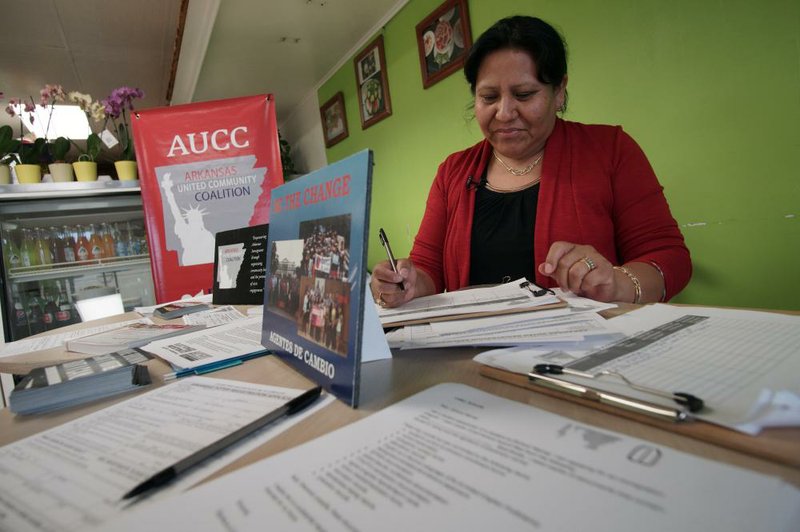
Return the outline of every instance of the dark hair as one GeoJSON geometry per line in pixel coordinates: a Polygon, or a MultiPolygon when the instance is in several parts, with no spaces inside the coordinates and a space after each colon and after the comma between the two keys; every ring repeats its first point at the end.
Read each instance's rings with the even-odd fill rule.
{"type": "Polygon", "coordinates": [[[493,52],[504,49],[517,49],[528,53],[536,64],[537,78],[540,82],[554,86],[560,84],[567,73],[566,44],[560,34],[549,24],[538,18],[527,16],[512,16],[498,21],[483,33],[475,42],[471,48],[465,62],[464,73],[473,94],[475,94],[478,72],[481,65],[486,56],[493,52]]]}

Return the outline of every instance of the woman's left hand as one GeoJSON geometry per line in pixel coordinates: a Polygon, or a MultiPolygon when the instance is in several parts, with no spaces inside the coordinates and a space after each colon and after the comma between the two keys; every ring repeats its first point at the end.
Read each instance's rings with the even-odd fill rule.
{"type": "Polygon", "coordinates": [[[616,281],[615,271],[612,264],[591,245],[582,245],[558,240],[551,245],[545,261],[539,265],[538,269],[541,274],[553,278],[560,288],[578,295],[605,302],[616,300],[618,287],[616,281]]]}

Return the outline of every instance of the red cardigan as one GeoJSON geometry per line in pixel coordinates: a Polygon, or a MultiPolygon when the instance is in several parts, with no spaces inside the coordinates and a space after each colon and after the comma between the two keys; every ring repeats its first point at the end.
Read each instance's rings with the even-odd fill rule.
{"type": "MultiPolygon", "coordinates": [[[[690,256],[682,235],[670,211],[662,189],[646,157],[635,141],[618,126],[587,125],[558,119],[546,144],[535,224],[534,253],[537,266],[544,260],[552,243],[559,240],[591,245],[615,265],[634,261],[656,264],[664,274],[667,300],[678,293],[690,280],[692,268],[690,256]]],[[[452,154],[441,164],[430,190],[425,212],[410,255],[415,265],[431,276],[437,292],[457,290],[469,284],[470,246],[476,187],[467,187],[468,179],[475,183],[482,178],[493,149],[488,141],[484,140],[469,149],[452,154]]],[[[535,281],[539,286],[554,287],[554,280],[537,272],[535,281]]]]}

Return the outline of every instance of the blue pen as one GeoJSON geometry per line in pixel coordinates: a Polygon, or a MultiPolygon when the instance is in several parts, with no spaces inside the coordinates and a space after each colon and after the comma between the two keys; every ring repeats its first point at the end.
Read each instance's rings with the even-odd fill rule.
{"type": "Polygon", "coordinates": [[[163,378],[165,382],[181,378],[187,376],[196,375],[200,375],[240,365],[246,360],[270,353],[266,350],[258,352],[252,353],[236,358],[211,363],[191,368],[181,369],[170,373],[164,374],[163,378]]]}

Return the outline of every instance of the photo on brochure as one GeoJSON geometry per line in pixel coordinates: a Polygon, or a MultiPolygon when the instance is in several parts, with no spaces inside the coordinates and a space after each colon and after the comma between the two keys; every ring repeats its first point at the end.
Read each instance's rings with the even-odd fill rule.
{"type": "Polygon", "coordinates": [[[297,326],[297,334],[342,356],[347,356],[350,290],[348,281],[349,261],[350,214],[305,221],[299,224],[299,240],[275,241],[270,254],[270,287],[267,305],[269,309],[294,321],[297,326]]]}

